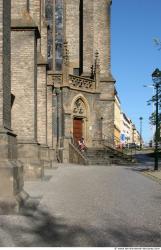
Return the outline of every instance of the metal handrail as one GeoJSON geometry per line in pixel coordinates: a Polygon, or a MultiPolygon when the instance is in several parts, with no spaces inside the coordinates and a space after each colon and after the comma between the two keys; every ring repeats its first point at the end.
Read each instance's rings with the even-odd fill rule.
{"type": "Polygon", "coordinates": [[[85,153],[81,151],[79,147],[78,142],[75,142],[77,141],[73,138],[71,138],[71,144],[80,156],[81,156],[85,163],[85,165],[88,165],[88,160],[85,154],[83,154],[85,153]]]}
{"type": "MultiPolygon", "coordinates": [[[[78,142],[78,140],[77,142],[75,138],[71,138],[71,142],[74,147],[78,149],[80,153],[84,156],[84,152],[80,150],[80,148],[78,142]]],[[[87,147],[86,146],[86,148],[87,148],[87,147]]]]}

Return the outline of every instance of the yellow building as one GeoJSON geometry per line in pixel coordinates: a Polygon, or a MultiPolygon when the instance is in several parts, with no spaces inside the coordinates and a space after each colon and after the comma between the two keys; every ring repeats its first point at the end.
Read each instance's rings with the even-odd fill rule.
{"type": "Polygon", "coordinates": [[[115,91],[115,97],[114,112],[114,141],[116,146],[119,146],[120,144],[121,128],[121,105],[120,100],[118,96],[116,89],[115,91]]]}

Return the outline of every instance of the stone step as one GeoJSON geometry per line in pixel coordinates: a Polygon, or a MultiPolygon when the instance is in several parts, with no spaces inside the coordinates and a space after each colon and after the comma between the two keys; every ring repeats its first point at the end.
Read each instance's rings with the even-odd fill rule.
{"type": "Polygon", "coordinates": [[[87,158],[88,164],[89,165],[104,165],[119,164],[123,165],[131,162],[131,158],[130,157],[125,155],[121,152],[108,148],[110,149],[94,148],[88,148],[84,153],[85,157],[87,158]]]}
{"type": "Polygon", "coordinates": [[[85,154],[86,157],[91,158],[108,158],[106,159],[110,158],[119,157],[119,156],[111,154],[100,154],[102,155],[98,154],[85,154]]]}

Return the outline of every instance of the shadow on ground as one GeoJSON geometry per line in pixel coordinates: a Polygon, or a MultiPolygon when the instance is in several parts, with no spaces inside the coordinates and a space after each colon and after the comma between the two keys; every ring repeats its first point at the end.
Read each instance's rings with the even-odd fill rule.
{"type": "Polygon", "coordinates": [[[54,218],[50,213],[46,212],[39,208],[35,212],[31,207],[25,209],[23,216],[0,217],[0,246],[3,247],[9,246],[26,247],[86,247],[118,247],[125,246],[123,247],[138,246],[161,246],[161,236],[158,232],[149,230],[145,228],[130,228],[127,224],[119,225],[119,220],[111,221],[114,219],[107,218],[106,226],[97,225],[96,227],[91,225],[74,225],[68,221],[60,217],[54,218]]]}

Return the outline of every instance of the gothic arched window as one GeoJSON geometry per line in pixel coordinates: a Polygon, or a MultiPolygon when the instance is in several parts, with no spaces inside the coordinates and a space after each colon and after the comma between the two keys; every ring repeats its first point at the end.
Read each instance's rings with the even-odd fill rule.
{"type": "Polygon", "coordinates": [[[48,25],[48,59],[49,69],[53,69],[53,65],[55,65],[55,69],[53,70],[60,71],[61,71],[62,67],[62,62],[63,54],[62,56],[63,48],[63,0],[45,0],[45,15],[48,25]],[[54,8],[53,3],[54,1],[55,3],[55,13],[53,13],[54,8]],[[55,54],[55,61],[53,64],[53,54],[55,54]],[[55,43],[55,51],[53,51],[53,43],[55,43]],[[55,20],[55,25],[54,29],[53,29],[53,24],[55,20]],[[55,34],[53,34],[53,30],[56,30],[55,31],[55,34]]]}
{"type": "Polygon", "coordinates": [[[55,59],[56,60],[55,63],[56,71],[60,71],[62,68],[62,56],[63,38],[63,4],[62,0],[55,0],[55,56],[56,54],[55,59]]]}
{"type": "Polygon", "coordinates": [[[48,51],[48,62],[49,68],[51,71],[53,64],[53,0],[45,0],[45,15],[47,22],[48,28],[47,32],[48,32],[47,37],[48,49],[47,47],[48,51]]]}
{"type": "Polygon", "coordinates": [[[52,19],[53,17],[53,4],[51,0],[46,0],[45,11],[45,15],[46,19],[52,19]]]}

